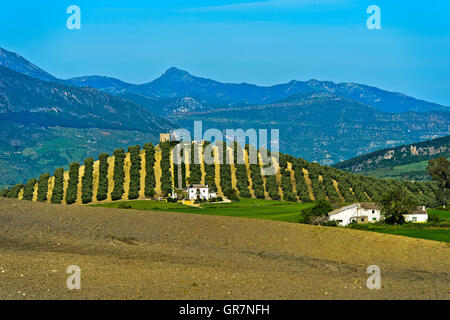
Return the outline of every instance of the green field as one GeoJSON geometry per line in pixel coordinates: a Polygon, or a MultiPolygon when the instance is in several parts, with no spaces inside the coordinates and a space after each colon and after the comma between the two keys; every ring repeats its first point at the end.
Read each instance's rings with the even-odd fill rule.
{"type": "Polygon", "coordinates": [[[409,223],[404,225],[398,226],[387,225],[382,223],[372,224],[361,224],[348,226],[349,228],[368,231],[391,234],[431,240],[447,242],[450,242],[450,230],[449,226],[450,216],[450,211],[446,210],[428,209],[428,213],[438,213],[441,220],[442,220],[438,226],[433,226],[428,224],[418,223],[409,223]]]}
{"type": "Polygon", "coordinates": [[[447,242],[450,242],[450,229],[447,227],[442,227],[438,226],[436,227],[425,224],[411,223],[399,226],[395,226],[382,224],[357,224],[349,226],[348,228],[390,234],[431,240],[447,242]]]}
{"type": "Polygon", "coordinates": [[[116,202],[94,205],[95,206],[113,208],[117,208],[122,205],[129,205],[132,209],[145,210],[153,210],[190,213],[197,214],[228,216],[247,218],[261,219],[294,222],[298,222],[300,217],[301,210],[312,205],[311,203],[301,204],[303,203],[293,203],[284,201],[249,199],[242,198],[239,202],[224,203],[208,204],[204,204],[199,207],[193,207],[177,203],[170,203],[161,201],[141,200],[116,202]]]}
{"type": "MultiPolygon", "coordinates": [[[[243,199],[238,202],[207,204],[203,204],[199,207],[194,207],[185,205],[178,203],[170,203],[162,201],[142,200],[124,201],[93,205],[94,206],[112,208],[119,208],[125,205],[133,209],[142,210],[150,210],[177,212],[196,214],[215,215],[259,219],[293,222],[297,223],[300,217],[300,213],[302,209],[312,206],[312,203],[294,203],[283,201],[251,199],[243,199]]],[[[410,223],[400,226],[394,226],[383,224],[364,224],[352,225],[348,227],[353,229],[383,233],[433,240],[437,241],[450,242],[450,230],[446,221],[450,221],[450,211],[445,210],[429,209],[430,213],[435,212],[439,213],[440,218],[445,221],[438,226],[433,226],[426,224],[410,223]]]]}
{"type": "Polygon", "coordinates": [[[405,179],[405,178],[412,179],[416,179],[423,180],[429,178],[426,172],[426,168],[428,164],[428,160],[424,161],[391,167],[380,168],[375,170],[366,171],[362,174],[378,178],[382,178],[405,179]]]}
{"type": "Polygon", "coordinates": [[[446,210],[432,209],[428,209],[428,213],[438,213],[441,220],[450,221],[450,210],[446,210]]]}

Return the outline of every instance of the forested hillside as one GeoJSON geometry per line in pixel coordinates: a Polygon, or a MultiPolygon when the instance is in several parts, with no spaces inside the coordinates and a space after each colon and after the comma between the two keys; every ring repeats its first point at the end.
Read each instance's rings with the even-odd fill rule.
{"type": "Polygon", "coordinates": [[[450,157],[450,135],[444,137],[420,142],[377,151],[370,153],[335,164],[335,168],[355,173],[360,173],[366,175],[377,177],[388,177],[412,180],[423,180],[430,179],[426,172],[426,167],[430,159],[442,156],[448,158],[450,157]]]}
{"type": "Polygon", "coordinates": [[[224,133],[228,128],[257,129],[278,129],[280,134],[280,150],[285,153],[300,157],[326,165],[330,165],[363,154],[379,149],[416,142],[449,134],[450,112],[411,112],[398,114],[381,112],[367,105],[334,95],[319,93],[300,96],[273,104],[236,108],[221,109],[210,111],[172,114],[168,117],[180,126],[193,132],[193,121],[202,121],[203,131],[211,128],[218,129],[224,133]]]}
{"type": "MultiPolygon", "coordinates": [[[[224,144],[212,147],[215,164],[207,164],[202,160],[199,165],[194,163],[177,165],[172,164],[172,150],[176,142],[165,142],[155,146],[149,143],[142,148],[135,146],[128,147],[128,152],[122,149],[117,149],[112,156],[102,153],[95,162],[92,158],[85,159],[83,163],[72,162],[67,173],[61,168],[56,170],[53,176],[47,173],[14,186],[1,192],[1,196],[52,203],[81,204],[120,200],[152,198],[169,194],[173,188],[184,187],[190,183],[207,183],[223,197],[235,193],[241,197],[307,202],[322,199],[338,202],[372,201],[391,188],[400,187],[404,188],[423,204],[429,206],[436,205],[435,195],[436,187],[433,182],[416,182],[380,179],[353,174],[280,153],[277,175],[262,175],[262,156],[258,154],[259,164],[250,164],[248,160],[251,146],[247,146],[243,149],[224,144]],[[235,162],[231,164],[219,164],[219,158],[225,157],[226,151],[235,162]],[[244,164],[237,164],[236,157],[244,157],[244,164]],[[224,150],[223,155],[218,149],[224,150]]],[[[203,142],[196,148],[192,147],[190,153],[182,156],[193,158],[198,156],[202,159],[203,149],[208,142],[203,142]]]]}
{"type": "Polygon", "coordinates": [[[44,171],[53,170],[60,166],[65,166],[72,161],[95,156],[103,152],[110,152],[117,148],[139,143],[155,142],[160,132],[165,132],[175,127],[170,122],[150,112],[136,104],[91,88],[80,88],[39,80],[0,66],[0,127],[2,131],[0,138],[0,187],[13,185],[19,179],[29,179],[44,171]]]}

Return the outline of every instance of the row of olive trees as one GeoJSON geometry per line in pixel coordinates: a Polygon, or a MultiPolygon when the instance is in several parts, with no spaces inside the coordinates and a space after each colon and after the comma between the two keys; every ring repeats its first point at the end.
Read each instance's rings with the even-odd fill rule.
{"type": "MultiPolygon", "coordinates": [[[[250,163],[248,170],[246,164],[238,163],[237,158],[243,150],[235,142],[233,155],[236,165],[237,191],[232,188],[230,164],[226,163],[227,143],[222,143],[220,157],[223,164],[204,164],[206,176],[205,181],[216,191],[215,181],[216,165],[220,166],[220,185],[225,196],[235,197],[238,190],[241,197],[250,197],[252,190],[256,198],[265,199],[265,190],[272,200],[281,200],[280,188],[282,190],[283,200],[308,202],[314,200],[326,200],[332,202],[344,202],[348,203],[370,201],[375,201],[388,189],[400,188],[408,195],[413,195],[422,204],[429,206],[445,204],[448,191],[448,161],[430,162],[429,171],[437,182],[416,182],[373,178],[353,174],[287,155],[280,154],[280,171],[281,179],[277,179],[275,175],[261,176],[261,164],[250,163]],[[309,191],[306,172],[308,173],[312,195],[309,191]],[[288,168],[288,163],[291,164],[294,180],[291,179],[291,172],[288,168]],[[252,181],[250,190],[249,174],[252,181]]],[[[66,190],[64,195],[64,172],[62,168],[55,169],[53,187],[50,197],[51,203],[74,203],[80,196],[83,203],[91,202],[94,194],[93,159],[89,158],[84,161],[85,169],[81,179],[81,195],[78,195],[79,173],[80,166],[76,161],[70,165],[66,190]]],[[[124,149],[117,149],[114,154],[113,186],[109,186],[108,174],[109,170],[108,154],[99,154],[97,201],[107,200],[109,193],[112,200],[122,199],[124,195],[125,161],[124,149]]],[[[18,184],[9,189],[1,190],[0,196],[17,198],[23,189],[23,199],[32,200],[36,188],[37,190],[37,201],[46,202],[50,175],[44,174],[37,179],[31,179],[25,185],[18,184]]],[[[175,143],[165,142],[160,144],[161,150],[161,188],[164,195],[169,194],[174,186],[178,186],[178,180],[172,181],[170,154],[175,143]]],[[[131,163],[129,170],[130,176],[128,199],[139,198],[141,169],[140,146],[133,146],[128,149],[131,163]]],[[[143,146],[145,157],[145,176],[144,193],[146,197],[155,197],[155,148],[151,143],[143,146]]],[[[186,177],[186,166],[181,164],[183,188],[189,182],[200,183],[202,176],[200,164],[191,164],[190,169],[190,177],[186,177]]],[[[178,165],[172,166],[175,172],[174,179],[178,179],[178,165]]],[[[194,161],[195,148],[192,148],[190,155],[194,161]]],[[[249,154],[253,147],[246,145],[245,148],[249,154]]]]}

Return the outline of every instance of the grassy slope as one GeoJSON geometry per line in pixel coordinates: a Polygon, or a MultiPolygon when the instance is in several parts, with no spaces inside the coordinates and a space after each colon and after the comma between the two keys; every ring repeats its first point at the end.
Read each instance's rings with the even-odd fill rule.
{"type": "Polygon", "coordinates": [[[450,232],[449,228],[435,227],[427,225],[418,224],[409,224],[398,226],[393,226],[380,224],[361,224],[348,227],[353,229],[371,231],[381,233],[397,235],[405,236],[414,238],[418,238],[446,242],[450,242],[450,232]]]}
{"type": "Polygon", "coordinates": [[[428,160],[439,156],[443,156],[449,159],[450,148],[449,150],[450,136],[433,139],[412,144],[399,146],[380,150],[347,160],[333,165],[333,167],[343,170],[359,173],[378,178],[387,178],[413,180],[431,180],[426,171],[428,160]]]}
{"type": "MultiPolygon", "coordinates": [[[[196,214],[212,215],[271,220],[291,222],[298,222],[301,210],[312,205],[312,204],[291,203],[282,201],[251,199],[242,199],[238,202],[210,204],[204,204],[200,208],[188,206],[178,203],[169,203],[161,201],[139,200],[107,203],[94,205],[97,206],[111,208],[118,208],[122,204],[128,205],[133,209],[144,210],[180,212],[196,214]]],[[[405,236],[439,241],[450,242],[450,232],[448,227],[436,227],[424,224],[414,224],[410,223],[402,226],[392,226],[381,224],[372,224],[356,225],[349,227],[354,229],[405,236]]],[[[438,212],[442,220],[450,221],[450,211],[430,209],[429,212],[438,212]]]]}
{"type": "Polygon", "coordinates": [[[157,201],[143,200],[119,202],[107,203],[95,205],[98,206],[112,208],[118,208],[120,203],[130,205],[132,209],[147,210],[158,210],[165,211],[212,215],[229,216],[248,218],[272,220],[292,222],[298,222],[301,210],[313,204],[304,204],[270,200],[248,199],[242,199],[238,202],[210,204],[203,204],[200,208],[188,206],[178,203],[170,203],[157,201]]]}
{"type": "Polygon", "coordinates": [[[370,170],[363,173],[365,175],[366,175],[378,178],[385,178],[402,179],[406,177],[417,177],[422,176],[426,177],[426,168],[428,164],[427,160],[418,162],[404,165],[395,166],[391,168],[387,167],[374,170],[370,170]]]}
{"type": "Polygon", "coordinates": [[[446,222],[450,220],[450,211],[446,210],[428,209],[428,213],[438,213],[441,220],[444,220],[444,224],[447,226],[431,226],[427,224],[415,223],[410,223],[400,226],[393,226],[381,224],[373,224],[353,225],[348,228],[391,234],[405,236],[416,238],[426,239],[446,242],[450,242],[450,231],[446,222]]]}

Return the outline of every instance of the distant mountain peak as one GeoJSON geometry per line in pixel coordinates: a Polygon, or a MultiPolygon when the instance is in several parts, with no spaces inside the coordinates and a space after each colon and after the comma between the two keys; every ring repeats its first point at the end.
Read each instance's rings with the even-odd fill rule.
{"type": "Polygon", "coordinates": [[[18,54],[7,50],[1,47],[0,48],[0,65],[26,75],[46,81],[53,81],[57,83],[58,79],[43,70],[22,57],[18,54]]]}
{"type": "Polygon", "coordinates": [[[175,67],[171,67],[165,71],[161,77],[161,78],[166,77],[192,77],[192,75],[186,71],[184,70],[179,69],[175,67]]]}

